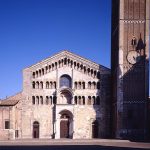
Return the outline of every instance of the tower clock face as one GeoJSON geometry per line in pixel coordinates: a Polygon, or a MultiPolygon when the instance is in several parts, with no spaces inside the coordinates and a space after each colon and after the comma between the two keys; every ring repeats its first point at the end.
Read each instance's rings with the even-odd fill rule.
{"type": "Polygon", "coordinates": [[[131,50],[133,51],[129,51],[127,55],[127,59],[130,64],[134,64],[140,61],[140,53],[137,52],[137,51],[131,50]]]}

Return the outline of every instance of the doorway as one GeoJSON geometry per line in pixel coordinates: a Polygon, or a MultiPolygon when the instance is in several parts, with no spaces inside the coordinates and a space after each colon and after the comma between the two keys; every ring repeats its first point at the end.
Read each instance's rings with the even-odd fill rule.
{"type": "Polygon", "coordinates": [[[35,121],[33,124],[33,138],[39,138],[39,122],[35,121]]]}
{"type": "Polygon", "coordinates": [[[97,120],[95,120],[92,124],[92,138],[98,138],[99,126],[99,124],[97,120]]]}

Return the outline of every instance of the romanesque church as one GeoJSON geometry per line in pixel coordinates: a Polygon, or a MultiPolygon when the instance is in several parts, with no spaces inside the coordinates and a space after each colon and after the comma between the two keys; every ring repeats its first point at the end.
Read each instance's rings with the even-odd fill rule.
{"type": "Polygon", "coordinates": [[[150,0],[112,0],[112,28],[111,65],[111,69],[91,61],[83,57],[66,50],[64,50],[27,68],[23,69],[23,87],[22,91],[12,96],[0,101],[0,140],[19,139],[58,139],[62,138],[79,139],[106,138],[131,139],[145,140],[150,138],[150,110],[149,87],[149,73],[150,25],[150,0]]]}

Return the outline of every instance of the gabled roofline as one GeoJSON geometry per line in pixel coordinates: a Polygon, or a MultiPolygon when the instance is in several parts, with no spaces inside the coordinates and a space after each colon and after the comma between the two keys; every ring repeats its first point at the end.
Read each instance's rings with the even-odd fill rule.
{"type": "Polygon", "coordinates": [[[36,63],[23,69],[24,70],[36,67],[42,63],[45,63],[43,62],[47,63],[49,60],[54,58],[57,57],[57,56],[63,54],[64,53],[68,54],[66,53],[79,57],[80,59],[84,59],[83,60],[88,62],[86,63],[94,63],[92,64],[98,67],[98,68],[102,67],[108,70],[109,70],[111,69],[102,65],[98,64],[95,62],[83,57],[84,56],[81,56],[72,52],[68,50],[63,50],[61,51],[60,51],[51,56],[41,60],[42,61],[39,61],[36,63]]]}

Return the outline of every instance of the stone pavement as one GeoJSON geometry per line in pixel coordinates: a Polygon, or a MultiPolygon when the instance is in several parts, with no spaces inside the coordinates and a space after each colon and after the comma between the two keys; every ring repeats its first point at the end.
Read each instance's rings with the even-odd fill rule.
{"type": "Polygon", "coordinates": [[[133,142],[126,140],[102,139],[92,139],[86,140],[82,139],[78,140],[66,139],[61,139],[57,140],[51,139],[44,140],[46,139],[39,139],[35,140],[27,139],[25,140],[16,140],[4,141],[0,141],[0,150],[2,150],[2,146],[4,149],[4,146],[17,146],[52,146],[70,146],[72,150],[74,146],[87,146],[85,147],[94,146],[102,146],[104,150],[105,149],[108,147],[112,149],[115,148],[115,149],[119,148],[124,149],[122,148],[139,149],[150,149],[150,143],[138,142],[133,142]]]}

